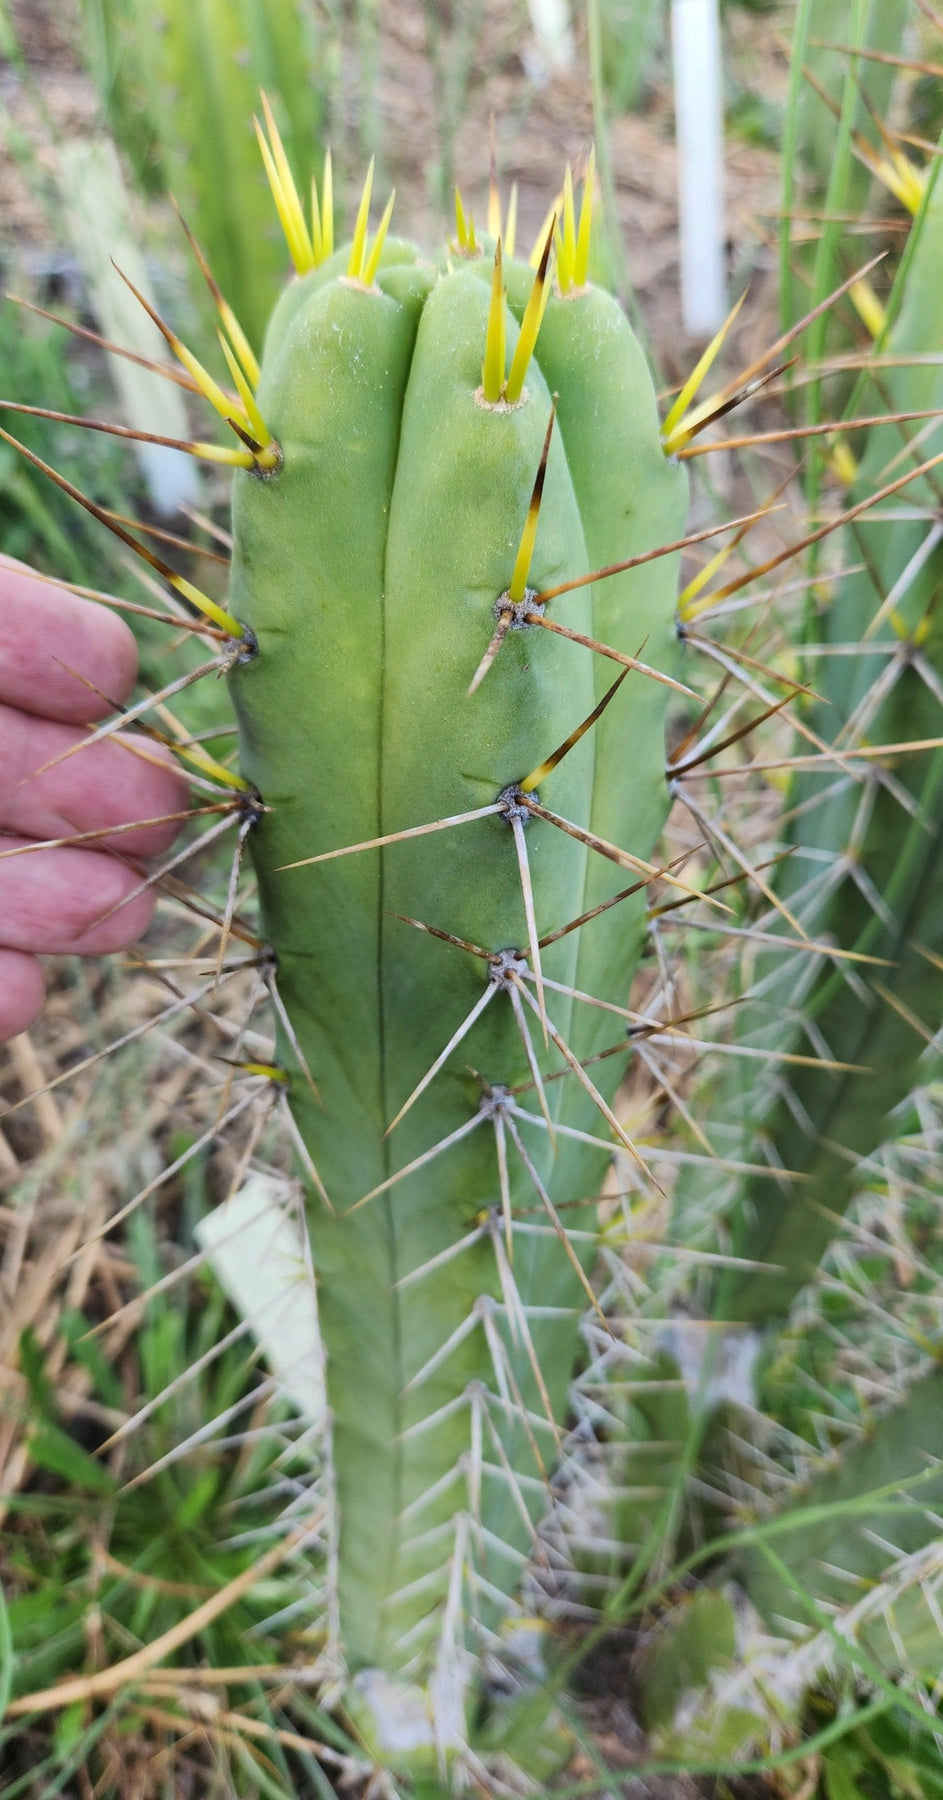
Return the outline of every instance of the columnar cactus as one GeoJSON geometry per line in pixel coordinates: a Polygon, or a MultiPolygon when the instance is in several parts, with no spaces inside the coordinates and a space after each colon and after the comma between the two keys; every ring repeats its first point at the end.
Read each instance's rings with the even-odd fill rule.
{"type": "Polygon", "coordinates": [[[868,511],[845,527],[848,570],[811,622],[821,654],[809,663],[821,702],[807,715],[824,755],[797,769],[789,799],[785,840],[792,852],[776,873],[777,896],[800,920],[810,939],[840,947],[832,967],[801,967],[802,948],[764,953],[754,971],[753,1038],[771,1060],[760,1082],[734,1073],[714,1101],[726,1144],[748,1159],[760,1144],[772,1164],[798,1174],[772,1206],[757,1178],[728,1182],[734,1202],[698,1170],[680,1185],[679,1231],[698,1243],[723,1198],[735,1245],[748,1266],[725,1277],[718,1307],[726,1319],[766,1324],[784,1317],[798,1292],[814,1275],[861,1183],[861,1163],[894,1135],[893,1111],[940,1066],[934,1039],[943,991],[937,948],[941,931],[941,667],[938,429],[934,411],[943,399],[939,370],[926,366],[940,340],[943,257],[943,188],[937,182],[924,205],[917,181],[914,205],[920,213],[900,290],[900,311],[881,346],[889,366],[864,375],[864,408],[893,408],[891,419],[871,426],[848,502],[859,509],[904,475],[908,510],[901,517],[868,511]],[[815,1065],[777,1064],[776,1057],[814,1047],[815,1065]],[[903,423],[918,406],[928,413],[924,426],[903,423]]]}
{"type": "Polygon", "coordinates": [[[565,210],[553,292],[546,250],[537,273],[466,231],[458,251],[428,263],[406,244],[356,239],[289,287],[270,326],[256,395],[279,465],[236,475],[231,605],[250,646],[232,672],[244,772],[266,807],[250,839],[284,1020],[281,1049],[311,1185],[309,1216],[326,1358],[340,1527],[340,1631],[350,1666],[425,1674],[464,1653],[467,1615],[486,1632],[499,1622],[548,1501],[592,1252],[592,1199],[620,1131],[610,1107],[622,1060],[582,1068],[614,1035],[612,1015],[581,1001],[574,989],[624,1006],[641,939],[645,879],[668,800],[663,768],[665,710],[673,680],[675,556],[587,584],[589,572],[629,561],[682,536],[688,487],[682,468],[665,457],[646,360],[618,304],[586,281],[590,202],[584,197],[582,230],[565,210]],[[560,930],[631,886],[639,892],[568,933],[560,930]],[[548,624],[608,646],[597,653],[548,624]]]}
{"type": "Polygon", "coordinates": [[[350,1672],[418,1683],[440,1746],[464,1737],[464,1695],[475,1656],[507,1618],[552,1500],[584,1307],[594,1299],[595,1199],[615,1147],[644,1184],[654,1179],[612,1110],[626,1050],[627,993],[644,937],[646,888],[655,874],[692,896],[682,873],[651,861],[668,809],[664,715],[678,681],[675,594],[688,479],[664,441],[646,358],[616,301],[589,282],[593,166],[577,209],[570,172],[529,265],[515,259],[494,192],[484,241],[457,202],[458,241],[435,261],[387,235],[392,202],[371,238],[369,174],[351,243],[335,250],[330,167],[306,217],[269,106],[259,146],[297,273],[274,310],[260,363],[194,243],[215,300],[233,389],[224,390],[152,311],[189,378],[236,432],[240,446],[179,445],[234,469],[233,547],[227,605],[209,598],[86,496],[55,479],[164,575],[221,638],[239,725],[238,775],[190,743],[181,754],[228,789],[259,878],[264,965],[278,1021],[277,1065],[245,1065],[283,1086],[305,1183],[331,1421],[337,1541],[334,1621],[350,1672]]]}

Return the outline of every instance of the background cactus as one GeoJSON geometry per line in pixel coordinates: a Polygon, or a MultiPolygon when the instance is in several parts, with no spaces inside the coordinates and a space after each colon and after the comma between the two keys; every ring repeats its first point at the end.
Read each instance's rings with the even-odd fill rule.
{"type": "MultiPolygon", "coordinates": [[[[142,182],[153,191],[174,193],[205,248],[216,277],[253,341],[259,341],[280,286],[283,256],[276,236],[269,231],[269,196],[249,123],[261,86],[272,96],[300,181],[309,186],[325,135],[328,95],[340,52],[333,29],[321,10],[307,4],[267,7],[254,0],[200,0],[195,6],[171,0],[156,12],[141,0],[84,0],[89,60],[112,133],[142,182]]],[[[205,294],[195,285],[194,294],[202,306],[205,294]]]]}
{"type": "Polygon", "coordinates": [[[731,1181],[710,1193],[697,1173],[681,1185],[684,1232],[697,1235],[710,1216],[723,1220],[739,1253],[777,1269],[726,1279],[717,1301],[721,1316],[752,1322],[780,1318],[817,1267],[860,1183],[859,1164],[894,1133],[892,1115],[918,1083],[934,1080],[938,1067],[936,1036],[943,998],[934,947],[939,939],[940,706],[943,695],[936,615],[941,566],[935,517],[941,388],[932,360],[940,335],[939,295],[943,250],[943,200],[932,170],[928,188],[912,174],[917,223],[886,310],[875,300],[880,318],[874,365],[857,378],[854,412],[900,415],[926,407],[926,419],[871,426],[847,494],[849,510],[885,487],[892,489],[882,505],[850,520],[833,545],[851,572],[813,592],[807,627],[810,645],[804,673],[821,699],[805,711],[783,842],[789,854],[776,876],[772,930],[790,913],[811,941],[835,943],[843,952],[830,968],[821,969],[800,949],[763,950],[751,963],[751,1003],[741,1039],[770,1053],[762,1079],[746,1081],[738,1064],[717,1109],[727,1149],[797,1173],[781,1177],[779,1204],[770,1205],[759,1183],[731,1181]],[[811,1082],[804,1068],[777,1064],[776,1055],[814,1046],[822,1057],[811,1082]],[[894,483],[908,474],[906,515],[900,516],[894,483]],[[884,744],[900,747],[896,754],[874,754],[884,744]],[[827,1073],[829,1056],[844,1066],[827,1073]]]}
{"type": "MultiPolygon", "coordinates": [[[[926,184],[889,138],[876,174],[906,183],[915,223],[885,306],[875,298],[870,324],[878,339],[853,387],[852,412],[892,416],[862,435],[859,460],[836,454],[851,509],[907,471],[919,472],[901,509],[894,494],[837,533],[833,545],[847,573],[813,587],[806,628],[810,652],[802,670],[820,698],[805,708],[796,768],[786,798],[788,859],[778,868],[763,928],[782,934],[786,909],[811,939],[854,953],[823,966],[793,945],[761,950],[749,958],[748,1002],[734,1027],[739,1043],[769,1058],[759,1080],[743,1078],[746,1065],[731,1061],[725,1087],[713,1094],[713,1135],[728,1155],[782,1169],[775,1191],[750,1174],[711,1184],[700,1170],[686,1172],[678,1189],[679,1233],[689,1241],[724,1245],[756,1265],[699,1279],[712,1317],[740,1333],[745,1324],[765,1334],[757,1394],[701,1394],[719,1410],[707,1432],[706,1460],[725,1459],[722,1424],[743,1444],[745,1412],[756,1398],[774,1422],[781,1414],[796,1337],[833,1297],[865,1290],[854,1263],[863,1250],[841,1218],[867,1185],[889,1192],[876,1152],[915,1127],[912,1093],[929,1097],[939,1077],[939,1026],[943,1003],[936,946],[941,932],[939,869],[941,677],[936,617],[941,575],[936,524],[940,398],[937,361],[943,212],[934,170],[926,184]],[[814,1047],[820,1059],[813,1082],[789,1057],[814,1047]],[[781,1336],[790,1309],[812,1282],[810,1308],[781,1336]],[[822,1260],[845,1241],[851,1256],[821,1278],[822,1260]],[[928,408],[923,423],[898,418],[919,406],[928,408]]],[[[939,1416],[938,1336],[901,1323],[908,1365],[896,1408],[873,1420],[865,1409],[860,1437],[803,1467],[789,1503],[797,1509],[792,1530],[746,1551],[740,1574],[770,1628],[819,1626],[819,1667],[834,1666],[834,1617],[854,1667],[919,1668],[938,1659],[935,1595],[939,1529],[933,1487],[939,1416]]],[[[716,1681],[705,1714],[714,1743],[730,1729],[737,1684],[716,1681]]],[[[814,1679],[811,1649],[796,1693],[814,1679]]],[[[757,1474],[735,1453],[745,1483],[757,1474]]]]}
{"type": "MultiPolygon", "coordinates": [[[[799,820],[787,840],[796,850],[778,886],[783,900],[800,913],[806,929],[880,962],[821,976],[802,1002],[802,1018],[812,1021],[833,1056],[868,1071],[821,1075],[813,1092],[799,1070],[788,1079],[791,1092],[760,1125],[773,1156],[807,1175],[776,1222],[760,1219],[754,1200],[745,1204],[744,1252],[795,1271],[775,1286],[757,1277],[731,1293],[734,1315],[757,1317],[783,1311],[802,1282],[816,1268],[840,1213],[856,1191],[856,1159],[867,1156],[893,1131],[890,1116],[918,1082],[932,1079],[943,988],[933,954],[942,929],[940,860],[941,752],[932,747],[847,775],[839,759],[860,744],[934,745],[940,734],[943,663],[936,616],[941,564],[935,532],[937,438],[912,425],[872,429],[850,502],[901,470],[928,464],[924,480],[907,487],[914,518],[887,527],[877,514],[852,526],[846,553],[866,566],[843,581],[819,617],[822,646],[862,643],[860,654],[817,658],[814,680],[825,702],[808,720],[836,749],[829,773],[798,776],[793,797],[799,820]]],[[[943,263],[943,193],[934,190],[908,275],[900,317],[884,339],[886,354],[907,363],[938,345],[940,280],[943,263]]],[[[939,406],[943,390],[925,371],[905,366],[874,374],[874,387],[893,411],[939,406]]],[[[765,1002],[778,1010],[783,993],[757,969],[765,1002]]]]}

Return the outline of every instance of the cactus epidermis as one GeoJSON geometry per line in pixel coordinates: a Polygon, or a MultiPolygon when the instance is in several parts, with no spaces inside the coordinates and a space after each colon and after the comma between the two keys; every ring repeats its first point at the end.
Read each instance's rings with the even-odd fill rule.
{"type": "MultiPolygon", "coordinates": [[[[312,1187],[309,1215],[325,1349],[339,1515],[341,1636],[351,1667],[429,1668],[455,1611],[498,1623],[549,1502],[592,1251],[593,1204],[615,1140],[608,1108],[626,1058],[591,1059],[624,1035],[624,1022],[560,990],[577,989],[624,1007],[643,932],[644,890],[533,954],[533,929],[548,935],[643,878],[668,805],[663,763],[668,686],[633,668],[596,723],[526,798],[578,826],[582,839],[502,796],[526,779],[588,717],[619,673],[619,663],[515,615],[485,678],[468,693],[509,589],[556,398],[526,598],[681,536],[687,479],[662,451],[654,393],[641,349],[616,302],[591,286],[550,295],[520,401],[489,403],[482,390],[483,355],[495,332],[492,255],[433,265],[391,240],[372,281],[346,276],[347,251],[291,285],[272,320],[257,399],[283,458],[276,473],[236,475],[231,607],[257,648],[233,673],[243,768],[268,808],[251,837],[267,939],[276,957],[293,1115],[324,1192],[312,1187]],[[482,1012],[393,1131],[387,1126],[477,1005],[482,1012]],[[337,852],[468,813],[468,821],[331,858],[337,852]],[[583,840],[593,834],[629,853],[615,862],[583,840]],[[555,1040],[589,1066],[582,1082],[555,1040]],[[425,923],[461,942],[445,942],[408,921],[425,923]]],[[[561,595],[546,616],[664,672],[674,670],[675,556],[561,595]]],[[[507,362],[535,279],[532,268],[505,259],[507,362]]]]}

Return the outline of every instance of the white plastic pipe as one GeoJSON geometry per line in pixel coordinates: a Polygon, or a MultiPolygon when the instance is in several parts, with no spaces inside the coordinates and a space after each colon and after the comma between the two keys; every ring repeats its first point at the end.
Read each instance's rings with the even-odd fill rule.
{"type": "Polygon", "coordinates": [[[575,44],[570,19],[570,10],[566,0],[527,0],[533,32],[540,52],[549,70],[567,72],[572,69],[575,59],[575,44]]]}
{"type": "Polygon", "coordinates": [[[672,31],[680,214],[682,314],[686,332],[695,337],[713,336],[727,312],[724,263],[722,71],[718,0],[672,0],[672,31]]]}

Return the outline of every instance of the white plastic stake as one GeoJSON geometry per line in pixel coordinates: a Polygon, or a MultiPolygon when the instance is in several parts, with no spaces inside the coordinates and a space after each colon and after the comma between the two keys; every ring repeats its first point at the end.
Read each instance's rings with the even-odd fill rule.
{"type": "Polygon", "coordinates": [[[568,72],[572,69],[575,59],[575,44],[570,19],[570,9],[565,0],[528,0],[532,29],[541,55],[550,71],[568,72]]]}
{"type": "Polygon", "coordinates": [[[682,312],[685,329],[693,337],[710,337],[718,330],[727,312],[724,271],[722,72],[718,0],[672,0],[672,27],[680,215],[682,312]]]}
{"type": "MultiPolygon", "coordinates": [[[[160,332],[114,270],[112,258],[147,299],[154,300],[141,248],[133,228],[131,205],[113,144],[107,138],[75,139],[60,144],[56,176],[74,252],[87,280],[97,327],[107,339],[155,359],[171,361],[160,332]]],[[[109,358],[125,424],[160,435],[187,439],[192,435],[181,390],[160,376],[117,356],[109,358]]],[[[200,503],[200,475],[193,457],[161,445],[138,443],[134,448],[152,505],[164,517],[172,518],[183,505],[200,503]]]]}
{"type": "Polygon", "coordinates": [[[240,1316],[248,1322],[271,1371],[308,1425],[323,1425],[326,1412],[322,1349],[318,1323],[316,1288],[298,1221],[288,1206],[292,1192],[290,1184],[254,1173],[238,1192],[200,1221],[194,1234],[220,1284],[240,1316]]]}

